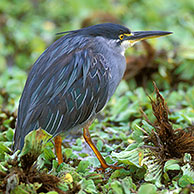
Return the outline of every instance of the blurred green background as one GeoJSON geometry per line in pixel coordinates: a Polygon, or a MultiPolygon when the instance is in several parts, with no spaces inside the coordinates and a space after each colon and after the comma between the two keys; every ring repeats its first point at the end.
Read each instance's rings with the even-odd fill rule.
{"type": "Polygon", "coordinates": [[[145,1],[141,0],[137,1],[133,0],[123,0],[119,1],[113,0],[105,0],[101,1],[97,0],[90,1],[90,0],[75,1],[69,0],[57,0],[53,1],[49,0],[1,0],[0,5],[0,56],[1,72],[3,72],[7,67],[16,66],[23,70],[28,69],[42,52],[57,38],[55,33],[67,30],[76,29],[87,25],[105,22],[115,22],[123,24],[134,30],[166,30],[173,31],[174,33],[173,37],[169,37],[170,41],[166,39],[157,40],[159,46],[169,50],[174,49],[181,49],[186,50],[193,49],[192,44],[194,32],[194,8],[192,0],[180,1],[182,0],[173,0],[169,1],[165,0],[153,0],[145,1]]]}

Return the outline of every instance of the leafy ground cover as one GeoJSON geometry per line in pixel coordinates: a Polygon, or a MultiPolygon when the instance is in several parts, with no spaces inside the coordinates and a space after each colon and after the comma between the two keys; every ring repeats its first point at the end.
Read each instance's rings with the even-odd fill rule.
{"type": "MultiPolygon", "coordinates": [[[[179,110],[174,110],[178,104],[168,106],[156,87],[156,99],[148,98],[142,88],[137,88],[134,92],[128,91],[128,85],[123,81],[101,118],[92,125],[91,132],[98,148],[105,157],[106,161],[110,164],[117,162],[125,168],[115,171],[109,170],[103,174],[95,170],[100,166],[98,161],[87,148],[82,137],[76,138],[74,136],[70,142],[64,142],[63,154],[65,163],[58,166],[53,150],[53,146],[52,142],[46,143],[50,136],[43,131],[34,132],[28,135],[26,141],[26,145],[21,153],[12,155],[9,146],[12,144],[13,130],[6,124],[12,121],[12,117],[3,120],[3,126],[8,128],[2,133],[1,140],[0,158],[2,162],[0,164],[1,190],[13,193],[41,193],[53,190],[59,193],[144,193],[150,190],[150,193],[191,193],[193,190],[192,186],[194,178],[193,163],[193,130],[192,121],[194,114],[192,103],[189,98],[194,88],[190,88],[186,93],[179,89],[176,93],[182,99],[179,103],[179,110]],[[44,139],[44,143],[36,143],[44,139]],[[125,95],[119,96],[124,91],[125,95]],[[116,100],[116,106],[112,106],[111,103],[115,104],[116,100]],[[138,107],[143,107],[139,112],[138,107]]],[[[169,102],[174,99],[175,92],[169,92],[164,95],[168,96],[169,102]]]]}
{"type": "Polygon", "coordinates": [[[179,1],[175,0],[169,1],[158,0],[142,1],[102,1],[104,2],[86,0],[82,1],[37,1],[29,0],[13,1],[1,0],[0,7],[0,140],[0,192],[15,193],[47,193],[51,194],[60,193],[136,193],[140,194],[149,193],[194,193],[193,151],[194,91],[193,81],[194,76],[193,33],[193,0],[179,1]],[[128,50],[127,55],[127,69],[124,78],[112,99],[98,118],[90,128],[92,138],[106,160],[110,165],[116,162],[125,168],[116,171],[108,170],[103,174],[96,170],[100,164],[84,141],[81,133],[76,136],[68,136],[63,143],[63,149],[64,163],[58,166],[55,156],[52,142],[45,143],[50,136],[43,131],[32,133],[26,139],[26,146],[21,153],[12,154],[11,148],[15,125],[18,103],[30,66],[45,48],[56,39],[55,33],[61,31],[77,28],[104,21],[113,22],[118,22],[130,27],[135,30],[166,30],[175,32],[172,36],[155,40],[145,41],[128,50]],[[37,147],[35,152],[30,151],[34,145],[30,143],[40,138],[45,140],[41,147],[37,147]],[[157,87],[152,84],[156,81],[157,87]]]}

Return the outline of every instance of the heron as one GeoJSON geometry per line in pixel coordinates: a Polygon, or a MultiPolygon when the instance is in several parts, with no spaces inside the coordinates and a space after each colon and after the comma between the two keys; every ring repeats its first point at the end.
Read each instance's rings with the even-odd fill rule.
{"type": "Polygon", "coordinates": [[[168,35],[172,33],[167,31],[132,31],[123,25],[110,23],[103,23],[76,30],[58,33],[64,35],[50,45],[40,56],[34,64],[29,74],[21,97],[19,103],[18,114],[14,138],[14,151],[23,149],[24,143],[24,139],[27,134],[32,131],[41,128],[51,134],[54,139],[56,154],[59,164],[63,163],[62,149],[61,151],[62,136],[66,135],[71,132],[83,129],[83,137],[95,154],[99,161],[102,169],[110,168],[117,169],[120,167],[116,165],[108,165],[96,147],[91,138],[89,131],[89,127],[96,117],[109,101],[119,84],[124,74],[126,67],[125,50],[139,41],[168,35]]]}

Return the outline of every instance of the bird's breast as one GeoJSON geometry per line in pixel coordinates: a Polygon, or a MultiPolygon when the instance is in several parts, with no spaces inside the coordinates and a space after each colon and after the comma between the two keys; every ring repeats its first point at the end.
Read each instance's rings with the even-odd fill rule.
{"type": "Polygon", "coordinates": [[[104,60],[105,62],[106,60],[106,65],[109,72],[109,89],[107,102],[109,100],[114,93],[120,82],[124,74],[126,67],[126,61],[125,56],[121,54],[121,48],[117,46],[114,42],[107,41],[107,40],[101,37],[97,37],[95,40],[95,44],[94,47],[97,53],[98,53],[103,56],[104,60]]]}
{"type": "Polygon", "coordinates": [[[115,54],[110,61],[109,68],[110,73],[109,90],[109,97],[108,101],[110,98],[114,93],[120,82],[121,81],[125,71],[126,67],[126,61],[124,56],[115,54]]]}

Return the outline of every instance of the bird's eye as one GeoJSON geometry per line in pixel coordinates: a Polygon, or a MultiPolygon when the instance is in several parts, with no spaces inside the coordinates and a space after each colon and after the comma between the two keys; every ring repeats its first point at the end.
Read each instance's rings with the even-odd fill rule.
{"type": "Polygon", "coordinates": [[[120,36],[119,34],[119,39],[122,40],[123,40],[124,36],[122,33],[120,36]]]}

